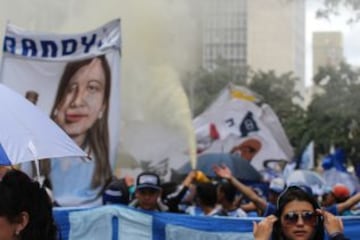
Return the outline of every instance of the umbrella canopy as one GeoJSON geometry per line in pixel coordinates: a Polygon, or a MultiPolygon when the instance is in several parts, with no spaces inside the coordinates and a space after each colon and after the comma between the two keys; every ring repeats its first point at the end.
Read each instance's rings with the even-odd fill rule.
{"type": "Polygon", "coordinates": [[[323,176],[328,187],[333,187],[335,184],[340,183],[346,185],[350,191],[350,193],[353,193],[359,191],[360,187],[359,181],[356,176],[353,175],[347,172],[338,171],[336,168],[331,168],[331,169],[324,171],[323,176]]]}
{"type": "Polygon", "coordinates": [[[79,148],[71,138],[44,113],[34,105],[19,94],[13,91],[4,85],[0,83],[0,99],[1,103],[0,112],[0,165],[13,165],[33,160],[47,158],[76,157],[86,157],[86,153],[79,148]]]}
{"type": "MultiPolygon", "coordinates": [[[[223,164],[230,168],[232,172],[235,177],[242,180],[255,181],[260,181],[262,177],[260,173],[246,160],[241,158],[238,154],[220,153],[209,153],[207,154],[203,154],[198,157],[197,164],[197,170],[204,172],[207,176],[214,177],[216,176],[212,169],[213,165],[219,165],[223,164]]],[[[190,163],[186,163],[183,167],[180,168],[178,172],[182,173],[186,173],[192,170],[190,163]]]]}
{"type": "Polygon", "coordinates": [[[326,184],[324,178],[319,174],[313,171],[307,170],[295,170],[290,174],[286,180],[287,185],[290,185],[296,183],[296,184],[301,183],[307,186],[311,187],[312,191],[316,194],[321,195],[325,189],[326,188],[326,184]]]}

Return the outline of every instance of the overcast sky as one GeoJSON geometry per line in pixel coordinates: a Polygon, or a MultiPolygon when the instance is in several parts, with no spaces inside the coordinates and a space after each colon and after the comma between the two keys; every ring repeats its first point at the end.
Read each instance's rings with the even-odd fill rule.
{"type": "Polygon", "coordinates": [[[344,56],[346,61],[352,65],[360,67],[360,23],[352,24],[353,25],[346,24],[347,19],[351,16],[350,12],[346,10],[341,10],[341,15],[339,16],[333,17],[329,20],[321,19],[316,19],[315,15],[315,11],[321,7],[319,1],[309,0],[307,1],[306,24],[306,49],[306,84],[308,87],[311,83],[312,69],[312,32],[317,31],[341,31],[343,34],[344,56]]]}

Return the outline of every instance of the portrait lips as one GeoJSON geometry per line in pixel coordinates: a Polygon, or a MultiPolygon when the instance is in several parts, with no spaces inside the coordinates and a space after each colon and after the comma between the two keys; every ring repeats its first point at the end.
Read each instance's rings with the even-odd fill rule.
{"type": "Polygon", "coordinates": [[[307,231],[302,230],[298,230],[293,232],[295,236],[299,237],[303,237],[303,236],[307,235],[307,231]]]}
{"type": "Polygon", "coordinates": [[[66,114],[66,122],[70,123],[74,123],[78,122],[87,117],[87,114],[66,114]]]}

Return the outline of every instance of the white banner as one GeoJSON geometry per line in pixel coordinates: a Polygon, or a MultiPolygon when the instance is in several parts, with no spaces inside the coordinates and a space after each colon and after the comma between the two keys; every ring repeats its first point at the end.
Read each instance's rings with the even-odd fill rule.
{"type": "Polygon", "coordinates": [[[5,33],[3,49],[4,53],[11,57],[18,56],[21,58],[28,58],[33,60],[50,61],[73,61],[80,58],[87,58],[103,54],[110,51],[120,51],[121,38],[120,37],[120,20],[114,20],[92,31],[78,34],[59,34],[41,33],[28,31],[11,24],[7,25],[5,33]]]}
{"type": "Polygon", "coordinates": [[[31,101],[55,121],[94,161],[78,163],[73,158],[63,162],[51,160],[51,172],[58,175],[51,175],[54,185],[54,194],[64,199],[64,205],[80,205],[97,195],[98,187],[104,183],[105,178],[108,178],[117,159],[117,150],[120,139],[119,133],[120,125],[120,63],[121,45],[120,20],[116,19],[94,30],[78,34],[57,34],[33,32],[25,30],[10,24],[6,28],[4,40],[1,74],[1,82],[19,93],[31,101]],[[100,169],[100,175],[101,182],[94,183],[94,168],[100,169]],[[62,182],[65,178],[68,184],[57,184],[58,181],[62,182]]]}
{"type": "Polygon", "coordinates": [[[259,170],[263,170],[263,162],[270,159],[277,160],[283,160],[290,161],[293,155],[293,150],[282,127],[276,115],[272,110],[269,105],[257,103],[258,100],[255,94],[245,88],[234,86],[229,86],[222,91],[217,99],[201,114],[194,119],[194,123],[198,144],[198,151],[201,153],[230,153],[239,152],[244,159],[249,160],[254,167],[259,170]]]}
{"type": "Polygon", "coordinates": [[[25,30],[11,24],[7,25],[4,39],[1,80],[4,84],[15,90],[24,96],[30,91],[35,91],[38,95],[37,106],[50,115],[51,108],[54,102],[60,79],[67,63],[71,61],[86,59],[105,54],[111,70],[111,85],[109,110],[110,146],[110,155],[113,162],[116,157],[117,147],[119,140],[119,128],[120,116],[119,112],[120,104],[120,46],[121,42],[120,27],[120,20],[116,19],[94,30],[78,34],[50,34],[34,32],[25,30]]]}

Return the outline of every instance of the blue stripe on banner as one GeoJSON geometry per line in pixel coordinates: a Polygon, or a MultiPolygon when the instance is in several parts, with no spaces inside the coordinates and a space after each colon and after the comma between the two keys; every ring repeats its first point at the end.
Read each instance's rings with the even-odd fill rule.
{"type": "Polygon", "coordinates": [[[53,212],[54,217],[57,224],[59,239],[68,239],[69,237],[70,228],[69,215],[70,211],[62,209],[59,209],[55,208],[53,212]]]}
{"type": "Polygon", "coordinates": [[[11,165],[11,162],[6,153],[1,143],[0,146],[0,165],[4,165],[7,166],[11,165]]]}
{"type": "Polygon", "coordinates": [[[119,232],[119,218],[115,216],[113,216],[112,219],[112,240],[118,240],[119,232]]]}
{"type": "MultiPolygon", "coordinates": [[[[196,217],[178,214],[153,212],[145,212],[129,208],[125,206],[111,206],[107,206],[87,209],[55,209],[54,212],[55,219],[59,227],[61,237],[60,240],[99,240],[97,239],[106,240],[158,240],[200,240],[204,239],[209,240],[232,240],[243,239],[241,240],[253,239],[252,234],[252,221],[260,218],[247,218],[241,219],[217,217],[196,217]]],[[[350,239],[359,239],[360,235],[358,229],[360,225],[360,216],[355,217],[343,217],[345,235],[350,239]]]]}

